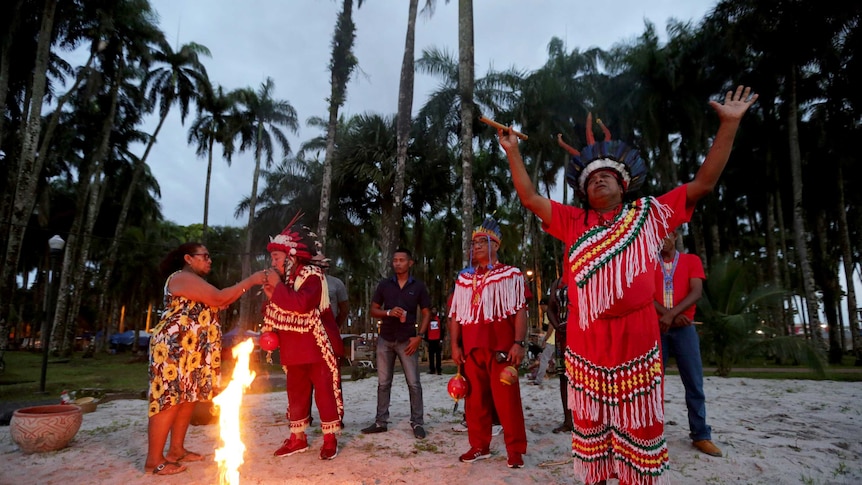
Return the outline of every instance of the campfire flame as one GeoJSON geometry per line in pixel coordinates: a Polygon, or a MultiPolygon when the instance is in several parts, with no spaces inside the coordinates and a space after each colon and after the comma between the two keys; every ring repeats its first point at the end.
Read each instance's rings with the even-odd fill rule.
{"type": "Polygon", "coordinates": [[[219,484],[225,484],[238,485],[240,474],[238,468],[244,463],[243,456],[246,446],[241,442],[240,429],[240,420],[239,413],[242,402],[243,391],[250,386],[256,374],[249,370],[249,356],[254,348],[254,341],[250,338],[232,348],[232,355],[236,361],[230,383],[213,401],[219,410],[219,424],[220,438],[224,446],[215,451],[215,459],[219,465],[219,484]]]}

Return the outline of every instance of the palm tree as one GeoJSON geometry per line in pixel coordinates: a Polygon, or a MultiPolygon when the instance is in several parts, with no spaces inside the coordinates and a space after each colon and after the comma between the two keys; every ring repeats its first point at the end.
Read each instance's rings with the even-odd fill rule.
{"type": "Polygon", "coordinates": [[[197,156],[207,156],[207,169],[205,189],[205,198],[201,242],[205,244],[207,239],[208,225],[208,215],[214,144],[218,143],[222,145],[225,162],[230,166],[233,150],[233,134],[231,124],[231,115],[237,106],[238,96],[236,91],[225,94],[221,85],[214,92],[211,86],[205,83],[202,87],[201,96],[197,103],[199,114],[190,127],[188,137],[188,142],[197,144],[197,156]]]}
{"type": "Polygon", "coordinates": [[[38,37],[38,45],[33,73],[27,122],[23,127],[19,167],[16,179],[16,189],[10,218],[9,231],[0,279],[0,317],[3,321],[0,325],[0,347],[5,348],[8,336],[5,321],[14,286],[13,277],[17,268],[25,228],[30,217],[35,202],[36,186],[45,158],[37,156],[36,150],[42,125],[41,116],[47,81],[46,75],[52,38],[51,33],[54,26],[54,17],[58,0],[46,0],[42,14],[41,28],[38,37]]]}
{"type": "MultiPolygon", "coordinates": [[[[261,168],[261,160],[264,156],[267,169],[272,164],[274,153],[274,141],[279,144],[285,157],[290,151],[289,142],[280,127],[286,127],[293,133],[298,133],[298,124],[296,111],[288,101],[273,99],[275,84],[271,78],[267,78],[257,91],[247,88],[240,90],[238,94],[238,100],[242,108],[237,117],[237,128],[241,141],[240,151],[254,149],[254,168],[251,191],[248,206],[248,220],[245,245],[242,257],[242,276],[245,277],[251,273],[252,240],[255,223],[255,213],[258,196],[258,185],[261,168]]],[[[241,301],[240,312],[242,324],[248,327],[250,320],[250,308],[247,298],[243,297],[241,301]]]]}
{"type": "Polygon", "coordinates": [[[209,50],[204,46],[193,42],[185,45],[175,52],[161,34],[157,42],[158,50],[151,52],[152,62],[163,65],[147,72],[142,82],[142,91],[147,92],[147,101],[150,106],[155,106],[158,100],[159,121],[147,144],[143,156],[134,158],[134,168],[128,191],[125,194],[112,241],[106,260],[107,273],[110,274],[118,253],[118,246],[125,229],[130,208],[138,186],[145,172],[147,158],[172,107],[176,103],[180,106],[181,122],[184,122],[189,110],[189,104],[200,96],[201,87],[209,84],[205,68],[200,60],[200,55],[210,56],[209,50]]]}
{"type": "Polygon", "coordinates": [[[751,270],[734,258],[723,257],[713,264],[705,282],[703,296],[697,306],[699,318],[704,322],[701,342],[707,359],[713,359],[717,365],[716,373],[724,377],[728,376],[735,362],[758,353],[767,353],[786,360],[795,360],[803,362],[822,375],[824,371],[824,359],[817,346],[809,341],[793,336],[774,336],[772,328],[760,323],[764,307],[771,300],[780,299],[784,293],[783,289],[769,285],[758,285],[755,278],[751,278],[751,270]]]}
{"type": "Polygon", "coordinates": [[[458,88],[460,100],[461,128],[460,138],[462,177],[462,253],[464,257],[463,263],[466,267],[471,241],[471,231],[473,227],[473,191],[472,168],[474,159],[473,148],[473,130],[474,110],[473,95],[475,80],[474,42],[473,21],[473,5],[472,0],[459,0],[459,27],[458,31],[459,59],[458,71],[459,73],[458,88]]]}
{"type": "MultiPolygon", "coordinates": [[[[355,37],[355,25],[352,19],[353,0],[343,0],[343,8],[338,18],[332,42],[332,53],[330,62],[331,80],[331,92],[329,100],[329,116],[326,134],[326,153],[323,166],[323,175],[320,193],[318,232],[323,252],[326,250],[332,178],[332,165],[335,153],[335,145],[338,123],[338,111],[345,101],[347,84],[353,71],[358,63],[353,53],[353,45],[355,37]]],[[[362,0],[358,0],[358,8],[361,8],[362,0]]]]}

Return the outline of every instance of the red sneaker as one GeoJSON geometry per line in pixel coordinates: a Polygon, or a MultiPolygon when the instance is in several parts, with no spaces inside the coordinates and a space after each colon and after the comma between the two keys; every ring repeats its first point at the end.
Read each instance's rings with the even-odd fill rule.
{"type": "Polygon", "coordinates": [[[510,468],[521,468],[525,465],[521,454],[519,453],[511,452],[508,454],[507,465],[510,468]]]}
{"type": "Polygon", "coordinates": [[[274,456],[281,457],[288,456],[307,451],[308,447],[307,439],[304,433],[298,434],[291,434],[290,438],[284,441],[282,446],[274,452],[274,456]]]}
{"type": "Polygon", "coordinates": [[[324,442],[321,448],[319,458],[322,460],[330,460],[336,457],[338,452],[337,445],[337,440],[335,434],[329,433],[331,434],[324,434],[324,442]]]}
{"type": "Polygon", "coordinates": [[[486,459],[490,457],[490,453],[489,449],[482,450],[477,448],[471,448],[469,451],[459,457],[459,461],[466,463],[471,463],[482,459],[486,459]]]}

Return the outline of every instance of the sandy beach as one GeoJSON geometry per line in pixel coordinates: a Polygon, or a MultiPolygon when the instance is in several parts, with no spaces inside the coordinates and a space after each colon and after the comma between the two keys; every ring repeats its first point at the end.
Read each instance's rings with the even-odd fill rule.
{"type": "MultiPolygon", "coordinates": [[[[502,435],[492,439],[492,458],[471,464],[459,463],[458,456],[469,448],[466,435],[452,430],[462,417],[452,413],[454,402],[445,390],[450,375],[422,375],[427,438],[417,441],[410,430],[407,385],[399,373],[393,385],[389,432],[364,436],[359,430],[373,421],[376,404],[376,375],[369,378],[344,382],[345,428],[339,438],[339,455],[328,463],[317,459],[322,440],[319,428],[309,429],[310,450],[304,453],[278,459],[272,455],[289,433],[285,415],[286,397],[283,391],[245,395],[241,412],[245,462],[239,469],[241,482],[255,484],[552,484],[575,483],[570,456],[570,435],[550,432],[562,419],[558,384],[549,378],[541,388],[520,380],[529,445],[523,469],[508,469],[502,435]]],[[[666,391],[666,432],[671,458],[670,480],[680,484],[860,484],[862,475],[862,383],[706,377],[705,384],[714,442],[724,451],[724,458],[703,455],[689,444],[682,384],[677,375],[668,375],[666,391]]],[[[188,471],[173,476],[156,477],[143,471],[147,439],[146,401],[125,399],[101,403],[95,412],[84,414],[82,427],[68,447],[56,452],[24,454],[11,439],[9,427],[0,427],[0,459],[4,463],[0,484],[51,484],[62,485],[92,483],[153,484],[206,484],[218,482],[218,466],[212,455],[220,445],[217,425],[192,426],[185,444],[188,449],[209,455],[203,462],[187,463],[188,471]]]]}

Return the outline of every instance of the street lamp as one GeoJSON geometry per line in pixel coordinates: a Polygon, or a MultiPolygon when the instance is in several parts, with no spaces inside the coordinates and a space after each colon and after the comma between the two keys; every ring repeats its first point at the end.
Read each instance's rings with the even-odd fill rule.
{"type": "Polygon", "coordinates": [[[530,297],[528,304],[529,325],[531,328],[537,326],[538,318],[538,310],[534,304],[536,294],[534,278],[535,274],[532,269],[527,269],[525,273],[527,279],[526,283],[530,291],[530,297]]]}
{"type": "Polygon", "coordinates": [[[43,353],[42,360],[40,384],[40,393],[45,393],[47,365],[49,351],[50,335],[52,329],[58,291],[57,287],[59,280],[58,262],[64,248],[65,242],[58,234],[49,239],[48,243],[50,248],[50,279],[48,287],[49,294],[46,314],[42,326],[42,349],[43,353]]]}

